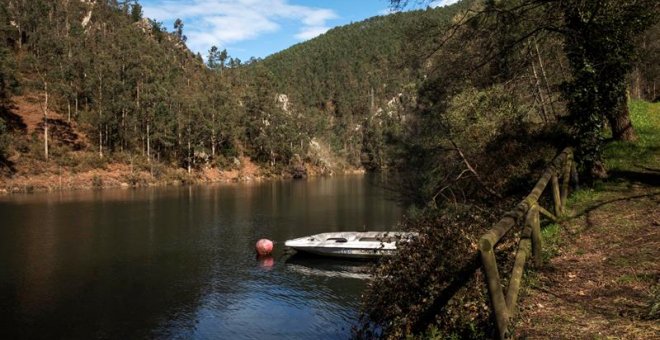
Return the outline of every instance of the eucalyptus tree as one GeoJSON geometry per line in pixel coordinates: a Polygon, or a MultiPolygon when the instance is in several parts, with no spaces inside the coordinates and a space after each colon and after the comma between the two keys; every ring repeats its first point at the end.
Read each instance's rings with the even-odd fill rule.
{"type": "Polygon", "coordinates": [[[137,22],[141,20],[143,15],[142,7],[136,0],[132,5],[131,3],[131,8],[130,17],[132,22],[137,22]]]}
{"type": "MultiPolygon", "coordinates": [[[[15,65],[13,57],[8,49],[3,46],[0,46],[0,110],[5,110],[12,92],[16,89],[17,85],[14,73],[15,65]]],[[[1,116],[0,119],[0,166],[2,166],[4,162],[3,161],[6,156],[7,149],[10,143],[8,130],[4,120],[1,116]]]]}
{"type": "Polygon", "coordinates": [[[183,30],[184,24],[182,20],[178,18],[177,18],[173,24],[174,28],[174,32],[177,38],[181,41],[185,43],[187,41],[187,37],[183,34],[183,30]]]}

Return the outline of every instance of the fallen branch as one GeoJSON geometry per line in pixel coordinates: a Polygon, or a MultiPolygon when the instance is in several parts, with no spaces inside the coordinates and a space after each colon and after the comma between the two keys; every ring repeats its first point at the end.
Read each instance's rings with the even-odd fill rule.
{"type": "Polygon", "coordinates": [[[486,185],[483,181],[480,176],[472,166],[466,158],[462,151],[453,140],[449,139],[455,150],[459,155],[469,171],[474,175],[476,179],[484,190],[496,197],[501,199],[502,196],[486,185]]]}

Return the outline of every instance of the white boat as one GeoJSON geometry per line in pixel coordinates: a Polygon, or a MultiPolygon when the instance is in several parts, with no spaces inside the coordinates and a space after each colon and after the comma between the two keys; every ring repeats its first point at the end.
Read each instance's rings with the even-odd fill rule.
{"type": "Polygon", "coordinates": [[[364,259],[395,255],[397,248],[397,242],[409,242],[418,236],[418,233],[412,232],[391,231],[387,232],[377,231],[370,232],[332,232],[313,235],[285,241],[285,246],[296,250],[297,251],[310,253],[318,255],[348,258],[360,258],[364,259]]]}

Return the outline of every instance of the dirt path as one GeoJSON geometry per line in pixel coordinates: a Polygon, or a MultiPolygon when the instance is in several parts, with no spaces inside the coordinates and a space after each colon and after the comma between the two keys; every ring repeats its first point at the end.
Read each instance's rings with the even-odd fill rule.
{"type": "Polygon", "coordinates": [[[523,299],[515,332],[517,338],[590,339],[599,338],[648,339],[660,339],[660,240],[660,173],[647,174],[642,178],[616,178],[594,191],[587,192],[576,198],[571,217],[561,225],[556,253],[543,268],[531,273],[528,278],[529,286],[523,299]]]}

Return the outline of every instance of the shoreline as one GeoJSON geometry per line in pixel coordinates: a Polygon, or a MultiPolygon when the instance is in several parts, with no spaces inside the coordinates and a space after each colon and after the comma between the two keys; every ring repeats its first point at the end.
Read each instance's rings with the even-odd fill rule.
{"type": "MultiPolygon", "coordinates": [[[[123,171],[115,169],[96,169],[79,173],[68,171],[62,174],[44,173],[33,175],[18,175],[10,178],[4,177],[0,178],[0,196],[9,196],[15,194],[46,193],[112,189],[131,189],[157,187],[178,187],[207,184],[227,184],[256,183],[275,180],[292,179],[293,177],[287,174],[268,174],[254,173],[246,174],[236,170],[225,171],[214,168],[209,169],[197,170],[189,174],[183,169],[172,170],[167,174],[159,178],[146,171],[123,171]]],[[[360,167],[356,169],[347,169],[340,172],[328,174],[312,171],[305,178],[313,178],[343,176],[365,175],[366,171],[360,167]]]]}

